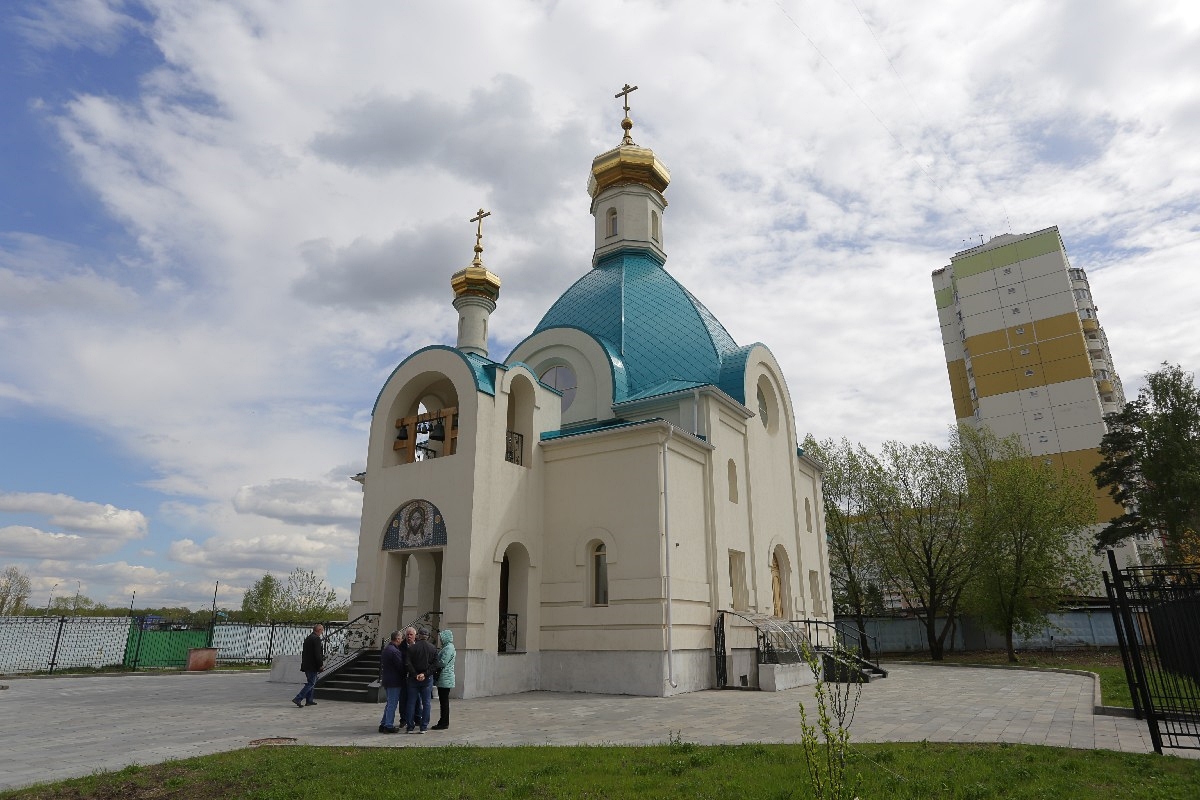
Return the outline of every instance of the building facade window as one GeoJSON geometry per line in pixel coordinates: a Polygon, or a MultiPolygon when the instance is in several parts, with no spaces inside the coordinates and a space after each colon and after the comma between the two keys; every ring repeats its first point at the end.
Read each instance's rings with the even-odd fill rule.
{"type": "Polygon", "coordinates": [[[734,611],[747,611],[749,607],[749,601],[745,554],[743,551],[729,550],[728,552],[730,585],[731,589],[731,604],[734,611]]]}
{"type": "Polygon", "coordinates": [[[736,465],[733,459],[729,459],[727,463],[728,487],[728,493],[729,501],[736,504],[739,500],[737,477],[737,470],[736,465]]]}
{"type": "Polygon", "coordinates": [[[561,392],[561,410],[565,412],[571,405],[576,396],[577,386],[577,378],[571,367],[564,365],[556,365],[543,372],[539,379],[544,384],[561,392]]]}
{"type": "Polygon", "coordinates": [[[592,547],[591,560],[591,579],[592,587],[591,598],[593,606],[607,606],[609,601],[606,545],[602,542],[598,542],[592,547]]]}
{"type": "Polygon", "coordinates": [[[653,241],[658,242],[661,240],[660,224],[659,214],[655,211],[651,211],[651,237],[653,241]]]}
{"type": "Polygon", "coordinates": [[[615,208],[611,208],[607,211],[606,218],[606,233],[607,237],[615,237],[618,233],[618,216],[615,208]]]}

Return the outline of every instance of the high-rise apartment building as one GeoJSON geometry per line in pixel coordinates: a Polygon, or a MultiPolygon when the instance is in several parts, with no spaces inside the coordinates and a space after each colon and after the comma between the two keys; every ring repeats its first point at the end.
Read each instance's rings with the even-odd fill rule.
{"type": "MultiPolygon", "coordinates": [[[[932,277],[955,413],[960,423],[987,424],[999,438],[1017,434],[1032,455],[1078,471],[1090,480],[1089,471],[1100,462],[1098,447],[1106,430],[1103,415],[1121,409],[1125,398],[1084,270],[1070,266],[1057,226],[1032,233],[1000,235],[979,246],[954,254],[949,265],[933,272],[932,277]]],[[[1105,523],[1122,512],[1106,493],[1096,490],[1097,523],[1105,523]]]]}

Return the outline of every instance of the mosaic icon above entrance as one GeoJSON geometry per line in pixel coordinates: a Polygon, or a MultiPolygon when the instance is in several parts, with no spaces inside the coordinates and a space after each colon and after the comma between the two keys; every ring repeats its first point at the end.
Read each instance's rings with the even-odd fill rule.
{"type": "Polygon", "coordinates": [[[443,546],[447,545],[447,533],[443,517],[437,507],[427,500],[420,499],[407,502],[394,514],[389,522],[383,541],[382,550],[387,551],[443,546]]]}

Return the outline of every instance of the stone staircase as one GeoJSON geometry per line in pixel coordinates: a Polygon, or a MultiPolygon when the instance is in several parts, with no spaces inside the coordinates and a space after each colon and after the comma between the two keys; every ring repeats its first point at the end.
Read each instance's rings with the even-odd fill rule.
{"type": "Polygon", "coordinates": [[[832,651],[818,648],[823,664],[825,681],[842,683],[849,682],[859,682],[866,683],[887,677],[888,673],[886,669],[853,653],[844,650],[832,651]]]}
{"type": "Polygon", "coordinates": [[[385,690],[381,687],[370,686],[379,679],[381,651],[377,649],[368,649],[360,651],[351,659],[335,667],[318,678],[314,693],[314,698],[327,700],[377,703],[386,701],[385,690]]]}

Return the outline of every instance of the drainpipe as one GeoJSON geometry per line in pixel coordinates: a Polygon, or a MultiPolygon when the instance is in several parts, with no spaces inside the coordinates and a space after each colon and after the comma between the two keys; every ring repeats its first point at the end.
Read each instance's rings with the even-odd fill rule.
{"type": "Polygon", "coordinates": [[[698,437],[698,412],[699,392],[699,388],[693,388],[692,396],[693,402],[693,416],[692,435],[698,437]]]}
{"type": "Polygon", "coordinates": [[[662,453],[662,465],[663,487],[662,493],[663,511],[663,532],[665,544],[665,558],[664,567],[666,587],[666,613],[665,618],[667,649],[668,682],[672,689],[678,688],[678,683],[674,680],[672,624],[672,613],[673,601],[671,587],[670,556],[671,550],[671,543],[669,535],[669,518],[668,495],[669,480],[668,465],[668,446],[673,434],[673,427],[667,422],[667,435],[663,442],[662,453]]]}

